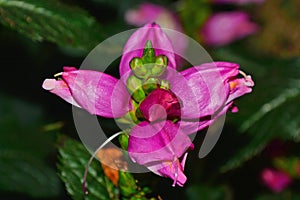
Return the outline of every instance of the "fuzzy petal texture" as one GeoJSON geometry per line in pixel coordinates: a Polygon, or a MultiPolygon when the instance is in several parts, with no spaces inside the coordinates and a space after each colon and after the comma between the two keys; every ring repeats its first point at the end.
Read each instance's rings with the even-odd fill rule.
{"type": "Polygon", "coordinates": [[[193,149],[193,145],[189,138],[185,133],[181,131],[178,125],[168,120],[167,121],[159,122],[152,124],[146,122],[142,122],[134,127],[131,131],[129,139],[128,148],[129,155],[131,159],[139,164],[144,165],[148,168],[155,173],[165,177],[168,177],[174,180],[174,183],[182,186],[186,180],[186,178],[183,172],[185,160],[186,159],[185,154],[188,149],[193,149]]]}
{"type": "Polygon", "coordinates": [[[169,73],[168,77],[168,81],[170,82],[172,92],[181,100],[182,104],[182,119],[184,120],[197,119],[208,116],[211,116],[220,111],[225,107],[230,91],[230,87],[228,81],[236,76],[239,72],[239,65],[234,63],[224,62],[214,62],[210,63],[206,63],[199,66],[193,67],[181,72],[182,78],[177,74],[173,72],[169,73]]]}
{"type": "Polygon", "coordinates": [[[150,23],[152,24],[147,24],[143,27],[134,32],[128,40],[124,48],[123,53],[121,60],[119,69],[121,78],[128,75],[130,71],[130,67],[129,62],[135,57],[142,57],[145,45],[148,40],[151,40],[153,47],[155,50],[156,56],[163,55],[167,56],[168,60],[168,66],[174,68],[176,67],[175,57],[173,48],[171,43],[168,37],[158,25],[154,23],[150,23]]]}
{"type": "Polygon", "coordinates": [[[64,99],[69,102],[88,111],[89,113],[105,117],[116,118],[124,116],[130,109],[130,96],[125,86],[119,81],[115,78],[111,76],[97,71],[85,70],[77,70],[71,67],[65,67],[62,75],[62,79],[55,82],[51,79],[46,79],[43,85],[44,88],[56,94],[64,99]],[[55,87],[51,86],[51,82],[55,87]]]}
{"type": "Polygon", "coordinates": [[[205,43],[212,46],[220,46],[225,45],[254,33],[258,30],[258,25],[250,21],[248,14],[240,11],[235,11],[231,12],[224,12],[215,14],[210,17],[201,30],[201,34],[205,43]]]}

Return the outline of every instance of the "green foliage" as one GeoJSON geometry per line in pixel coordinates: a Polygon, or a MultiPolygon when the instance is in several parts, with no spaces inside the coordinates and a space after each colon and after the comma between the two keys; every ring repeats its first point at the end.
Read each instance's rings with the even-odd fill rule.
{"type": "Polygon", "coordinates": [[[0,22],[25,35],[34,40],[39,41],[47,40],[55,43],[61,46],[68,47],[72,47],[84,50],[90,50],[96,46],[103,38],[99,24],[86,12],[79,8],[62,4],[57,0],[45,1],[47,0],[0,0],[0,22]]]}
{"type": "Polygon", "coordinates": [[[255,87],[250,95],[243,97],[243,100],[237,101],[240,111],[237,116],[231,115],[231,122],[236,124],[239,128],[239,132],[243,133],[249,138],[249,142],[241,149],[237,150],[235,155],[221,168],[223,172],[230,170],[239,166],[244,162],[250,159],[262,151],[269,141],[275,138],[280,138],[284,140],[292,140],[296,142],[300,141],[300,118],[299,111],[294,107],[300,103],[300,66],[299,59],[289,60],[264,59],[260,60],[256,56],[241,55],[241,50],[239,46],[233,46],[225,48],[216,51],[216,55],[224,59],[239,63],[242,69],[251,74],[255,82],[255,87]]]}
{"type": "Polygon", "coordinates": [[[39,108],[27,103],[4,96],[0,96],[0,149],[0,190],[5,191],[24,193],[31,196],[40,198],[44,197],[53,197],[58,195],[60,191],[60,183],[55,171],[47,165],[47,164],[44,160],[49,153],[53,152],[54,148],[52,144],[54,138],[48,133],[43,132],[41,126],[42,122],[41,111],[39,108]]]}
{"type": "Polygon", "coordinates": [[[184,27],[186,33],[190,36],[197,39],[199,38],[199,32],[201,27],[210,14],[211,13],[211,9],[209,4],[207,4],[208,0],[185,0],[187,1],[182,1],[180,5],[178,10],[184,27]]]}
{"type": "Polygon", "coordinates": [[[265,194],[260,196],[255,199],[257,200],[296,200],[300,199],[300,194],[294,193],[293,193],[290,191],[286,191],[278,194],[265,194]]]}
{"type": "Polygon", "coordinates": [[[298,178],[300,175],[298,171],[298,169],[300,162],[300,158],[296,157],[282,157],[278,158],[275,158],[273,162],[275,167],[277,168],[284,171],[290,175],[290,176],[294,178],[298,178]]]}
{"type": "Polygon", "coordinates": [[[118,187],[115,187],[112,182],[107,178],[103,172],[101,165],[98,161],[94,160],[89,168],[89,172],[87,178],[87,185],[88,195],[83,195],[82,185],[84,173],[87,164],[90,157],[90,155],[82,144],[74,140],[65,137],[61,137],[59,141],[59,161],[58,168],[60,172],[60,177],[64,182],[67,190],[70,196],[75,200],[88,199],[92,200],[109,199],[129,199],[127,200],[143,199],[147,200],[146,195],[151,192],[149,188],[145,187],[142,188],[137,185],[136,181],[133,176],[129,173],[120,171],[119,174],[118,187]]]}
{"type": "Polygon", "coordinates": [[[61,146],[59,148],[59,161],[58,168],[60,172],[60,175],[65,184],[67,190],[72,199],[77,200],[85,199],[90,200],[96,200],[118,199],[118,194],[119,192],[117,188],[115,188],[111,181],[104,175],[101,165],[96,159],[91,164],[87,178],[87,185],[88,195],[84,195],[82,188],[83,177],[86,166],[90,157],[89,153],[82,144],[74,140],[65,138],[62,137],[59,142],[61,146]]]}

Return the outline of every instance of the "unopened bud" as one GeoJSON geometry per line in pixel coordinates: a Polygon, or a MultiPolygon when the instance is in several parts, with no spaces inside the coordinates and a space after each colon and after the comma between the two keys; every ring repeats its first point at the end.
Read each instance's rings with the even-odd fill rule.
{"type": "Polygon", "coordinates": [[[147,69],[143,64],[143,63],[142,59],[136,57],[134,58],[130,61],[130,67],[135,75],[138,77],[143,78],[145,77],[147,73],[147,69]]]}
{"type": "Polygon", "coordinates": [[[143,54],[142,59],[144,64],[150,63],[154,63],[155,61],[155,51],[152,44],[151,40],[147,40],[146,44],[145,45],[143,54]]]}
{"type": "Polygon", "coordinates": [[[131,94],[131,95],[136,102],[140,102],[141,101],[145,98],[145,94],[142,88],[142,81],[138,78],[134,76],[129,76],[127,80],[127,87],[129,91],[131,94]]]}
{"type": "Polygon", "coordinates": [[[166,56],[162,55],[155,57],[155,63],[152,68],[151,71],[151,75],[153,76],[157,76],[155,77],[161,76],[164,72],[167,66],[168,60],[166,56]]]}

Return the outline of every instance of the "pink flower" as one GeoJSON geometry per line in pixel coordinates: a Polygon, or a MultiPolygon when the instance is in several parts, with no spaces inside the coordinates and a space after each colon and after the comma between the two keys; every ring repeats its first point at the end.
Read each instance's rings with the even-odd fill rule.
{"type": "Polygon", "coordinates": [[[230,3],[235,4],[239,4],[243,5],[241,4],[257,3],[262,3],[266,0],[211,0],[215,3],[226,4],[232,4],[230,3]]]}
{"type": "Polygon", "coordinates": [[[288,187],[288,186],[291,182],[292,181],[289,175],[282,171],[266,168],[268,169],[264,169],[261,175],[261,178],[263,182],[268,188],[277,193],[282,191],[286,188],[288,187]]]}
{"type": "Polygon", "coordinates": [[[254,23],[249,20],[249,16],[245,13],[240,11],[234,11],[232,12],[224,12],[215,14],[210,17],[204,25],[201,30],[201,34],[205,43],[212,46],[218,46],[225,45],[254,33],[258,30],[258,26],[254,23]]]}
{"type": "Polygon", "coordinates": [[[159,26],[153,23],[137,30],[129,39],[125,45],[119,68],[121,80],[98,71],[78,70],[72,67],[64,67],[64,72],[60,73],[61,79],[46,79],[43,84],[43,88],[59,96],[68,102],[84,109],[93,114],[111,118],[123,118],[131,121],[132,128],[129,135],[128,148],[129,156],[133,161],[145,166],[156,174],[174,179],[173,185],[183,186],[187,179],[183,172],[188,150],[193,149],[193,145],[188,135],[208,126],[229,109],[236,110],[232,100],[252,91],[253,82],[251,78],[239,70],[239,64],[224,62],[216,62],[203,64],[180,72],[176,71],[176,64],[172,46],[168,38],[162,31],[159,26]],[[236,78],[240,74],[244,75],[240,78],[236,78]]]}
{"type": "Polygon", "coordinates": [[[182,28],[176,15],[167,9],[161,6],[150,3],[143,3],[139,5],[137,9],[128,10],[125,14],[125,19],[128,24],[136,26],[140,26],[144,25],[148,23],[156,22],[156,23],[160,24],[161,27],[163,27],[175,30],[182,32],[182,28]]]}

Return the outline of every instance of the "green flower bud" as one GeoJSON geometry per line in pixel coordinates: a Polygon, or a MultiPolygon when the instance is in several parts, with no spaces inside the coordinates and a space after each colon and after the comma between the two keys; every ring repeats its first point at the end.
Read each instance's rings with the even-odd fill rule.
{"type": "Polygon", "coordinates": [[[145,64],[150,63],[154,63],[155,61],[155,51],[152,44],[151,40],[147,40],[146,44],[145,45],[143,54],[142,59],[143,63],[145,64]]]}
{"type": "Polygon", "coordinates": [[[171,89],[170,88],[170,84],[169,81],[165,80],[161,80],[160,88],[167,90],[171,89]]]}
{"type": "Polygon", "coordinates": [[[135,75],[140,78],[144,78],[148,72],[147,68],[143,65],[143,63],[142,59],[136,57],[134,58],[130,61],[130,67],[135,75]]]}
{"type": "Polygon", "coordinates": [[[144,83],[142,87],[145,93],[148,94],[152,92],[154,90],[159,87],[160,83],[160,81],[156,78],[151,78],[147,79],[144,83]]]}
{"type": "Polygon", "coordinates": [[[155,57],[155,64],[153,66],[151,70],[151,75],[153,76],[157,76],[157,77],[162,75],[164,72],[167,66],[168,60],[166,56],[162,55],[155,57]]]}
{"type": "Polygon", "coordinates": [[[122,149],[127,150],[128,148],[128,143],[129,135],[127,134],[122,134],[118,137],[119,141],[120,145],[121,145],[122,149]]]}
{"type": "Polygon", "coordinates": [[[134,76],[129,76],[127,80],[127,87],[129,91],[130,92],[133,99],[137,102],[139,102],[145,99],[145,94],[142,88],[142,80],[134,76]]]}

